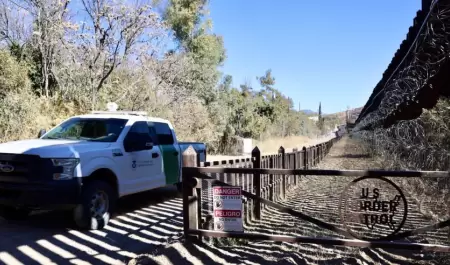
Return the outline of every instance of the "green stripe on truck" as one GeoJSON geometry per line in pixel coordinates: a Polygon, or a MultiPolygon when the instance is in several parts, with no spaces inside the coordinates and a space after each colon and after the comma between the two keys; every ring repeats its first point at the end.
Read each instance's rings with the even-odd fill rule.
{"type": "Polygon", "coordinates": [[[176,151],[177,152],[178,152],[174,145],[160,145],[160,147],[163,159],[164,173],[165,175],[166,185],[174,184],[179,182],[179,156],[182,154],[174,155],[176,151]]]}

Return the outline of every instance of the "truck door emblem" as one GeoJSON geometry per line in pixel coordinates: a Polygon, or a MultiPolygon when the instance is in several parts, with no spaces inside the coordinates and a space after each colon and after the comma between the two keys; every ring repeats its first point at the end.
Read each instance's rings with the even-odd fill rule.
{"type": "Polygon", "coordinates": [[[9,173],[13,171],[14,171],[14,167],[12,165],[6,164],[1,164],[0,162],[0,171],[7,173],[9,173]]]}
{"type": "Polygon", "coordinates": [[[132,161],[132,168],[136,168],[136,161],[132,161]]]}

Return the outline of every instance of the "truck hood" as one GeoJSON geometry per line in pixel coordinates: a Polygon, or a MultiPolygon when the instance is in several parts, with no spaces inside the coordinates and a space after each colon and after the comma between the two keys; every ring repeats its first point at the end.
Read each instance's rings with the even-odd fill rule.
{"type": "Polygon", "coordinates": [[[89,141],[67,140],[32,139],[28,140],[14,141],[0,144],[0,153],[19,154],[23,154],[38,155],[43,158],[62,158],[79,157],[80,153],[107,148],[111,145],[111,143],[95,142],[89,141]]]}

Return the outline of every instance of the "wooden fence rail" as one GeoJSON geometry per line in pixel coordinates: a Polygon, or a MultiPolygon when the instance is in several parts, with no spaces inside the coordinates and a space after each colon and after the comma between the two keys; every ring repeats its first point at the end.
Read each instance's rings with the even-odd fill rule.
{"type": "MultiPolygon", "coordinates": [[[[291,152],[286,152],[284,147],[280,147],[277,154],[265,155],[261,155],[261,151],[257,146],[253,149],[251,157],[198,163],[198,158],[193,149],[187,149],[183,154],[183,167],[195,167],[216,168],[221,167],[228,168],[269,169],[307,169],[315,167],[318,163],[324,159],[333,145],[341,137],[336,137],[326,142],[309,147],[304,147],[300,150],[296,148],[291,152]]],[[[240,186],[245,191],[249,192],[266,199],[277,202],[284,200],[288,191],[296,187],[299,182],[300,175],[291,174],[289,175],[238,173],[220,173],[212,172],[207,175],[213,179],[235,186],[240,186]]],[[[201,218],[198,222],[204,228],[212,226],[212,214],[213,208],[212,197],[212,180],[202,179],[200,185],[203,188],[196,189],[197,197],[197,202],[199,209],[201,218]]],[[[246,213],[246,217],[245,221],[261,219],[261,207],[266,207],[266,205],[245,199],[244,210],[246,213]]]]}
{"type": "MultiPolygon", "coordinates": [[[[408,208],[406,198],[399,189],[400,198],[403,198],[403,209],[403,220],[395,231],[389,235],[374,239],[361,238],[344,225],[345,229],[341,228],[336,225],[317,218],[258,195],[254,192],[243,190],[243,195],[255,201],[252,210],[243,214],[250,214],[257,215],[258,204],[266,204],[282,212],[311,223],[323,229],[339,234],[346,238],[328,237],[315,237],[276,235],[258,233],[213,231],[201,228],[197,205],[198,201],[197,191],[202,188],[200,179],[210,179],[209,173],[228,174],[243,174],[247,173],[257,176],[271,174],[285,176],[293,175],[298,176],[305,175],[324,176],[360,177],[351,181],[354,183],[360,180],[371,178],[383,179],[395,186],[393,182],[382,177],[390,176],[396,178],[450,178],[450,172],[444,171],[398,171],[376,170],[334,170],[302,169],[230,168],[184,167],[183,188],[184,234],[188,240],[197,240],[203,237],[226,237],[301,243],[310,243],[326,245],[347,246],[378,248],[389,248],[441,252],[450,253],[450,245],[444,245],[404,242],[405,238],[444,228],[450,226],[450,218],[436,223],[405,231],[399,232],[406,220],[408,208]]],[[[230,186],[230,184],[212,178],[213,183],[223,186],[230,186]]]]}

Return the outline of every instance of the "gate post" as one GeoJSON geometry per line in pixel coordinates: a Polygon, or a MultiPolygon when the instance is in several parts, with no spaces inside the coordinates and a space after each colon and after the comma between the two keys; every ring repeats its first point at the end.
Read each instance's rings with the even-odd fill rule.
{"type": "Polygon", "coordinates": [[[317,158],[318,156],[317,161],[317,165],[321,160],[320,147],[320,143],[318,146],[317,144],[317,158]]]}
{"type": "Polygon", "coordinates": [[[312,150],[313,164],[312,162],[313,168],[316,164],[317,154],[317,145],[313,145],[315,146],[312,146],[312,150]]]}
{"type": "Polygon", "coordinates": [[[326,156],[326,143],[323,143],[322,146],[322,148],[323,160],[326,156]]]}
{"type": "Polygon", "coordinates": [[[318,163],[319,159],[319,150],[318,145],[315,145],[314,148],[314,159],[315,163],[314,161],[314,165],[315,167],[318,163]]]}
{"type": "Polygon", "coordinates": [[[307,150],[305,146],[304,146],[302,150],[303,150],[304,154],[303,160],[304,159],[303,169],[306,169],[304,170],[308,169],[308,159],[307,150]]]}
{"type": "MultiPolygon", "coordinates": [[[[275,201],[274,192],[275,194],[275,179],[273,174],[269,174],[269,200],[274,201],[275,201]]],[[[269,169],[274,169],[274,159],[272,156],[268,156],[269,164],[269,169]]]]}
{"type": "MultiPolygon", "coordinates": [[[[282,175],[281,182],[280,198],[284,200],[286,197],[286,175],[282,175]]],[[[280,146],[278,153],[281,154],[281,167],[282,169],[286,169],[285,151],[284,147],[280,146]]]]}
{"type": "Polygon", "coordinates": [[[318,163],[320,163],[322,159],[322,147],[321,149],[322,145],[323,144],[318,144],[317,148],[318,146],[318,158],[319,156],[318,161],[318,163]]]}
{"type": "Polygon", "coordinates": [[[325,149],[326,145],[324,142],[322,145],[322,150],[323,158],[325,158],[326,154],[326,150],[325,152],[326,148],[325,149]]]}
{"type": "MultiPolygon", "coordinates": [[[[188,232],[189,229],[199,229],[200,225],[201,215],[201,189],[196,188],[197,184],[195,180],[195,176],[191,175],[185,174],[182,168],[182,179],[183,201],[183,219],[184,235],[187,240],[196,240],[201,239],[201,237],[189,235],[188,232]]],[[[182,153],[182,167],[197,167],[197,155],[195,150],[191,145],[182,153]]]]}
{"type": "Polygon", "coordinates": [[[319,148],[320,158],[320,163],[322,161],[324,156],[323,155],[323,144],[319,144],[319,148]]]}
{"type": "MultiPolygon", "coordinates": [[[[290,169],[294,170],[296,169],[297,157],[297,153],[298,153],[296,149],[293,155],[293,159],[292,163],[293,162],[290,168],[290,169]]],[[[298,182],[297,175],[294,175],[293,178],[293,183],[294,181],[293,185],[296,186],[297,186],[298,182]]]]}
{"type": "MultiPolygon", "coordinates": [[[[258,173],[253,173],[253,182],[254,186],[253,188],[255,193],[254,193],[257,197],[261,197],[261,181],[260,174],[258,173]]],[[[261,166],[261,153],[258,147],[256,147],[252,150],[253,168],[259,169],[261,166]]],[[[253,201],[253,205],[252,214],[255,218],[255,220],[260,220],[261,218],[261,203],[258,199],[258,201],[253,201]]]]}
{"type": "Polygon", "coordinates": [[[315,161],[316,161],[314,165],[315,167],[318,163],[320,158],[319,157],[319,149],[317,144],[315,147],[315,161]]]}

